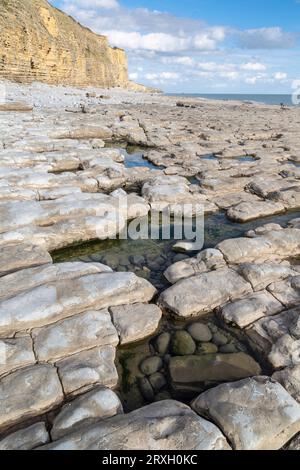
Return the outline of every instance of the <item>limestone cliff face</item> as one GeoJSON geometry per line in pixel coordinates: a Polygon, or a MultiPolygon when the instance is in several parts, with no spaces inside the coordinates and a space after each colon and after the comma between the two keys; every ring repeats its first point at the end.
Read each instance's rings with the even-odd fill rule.
{"type": "Polygon", "coordinates": [[[123,50],[110,47],[106,37],[98,35],[83,27],[73,19],[52,6],[45,0],[0,0],[0,77],[22,82],[38,81],[53,84],[63,84],[75,86],[87,86],[112,87],[117,86],[128,87],[127,57],[123,50]]]}

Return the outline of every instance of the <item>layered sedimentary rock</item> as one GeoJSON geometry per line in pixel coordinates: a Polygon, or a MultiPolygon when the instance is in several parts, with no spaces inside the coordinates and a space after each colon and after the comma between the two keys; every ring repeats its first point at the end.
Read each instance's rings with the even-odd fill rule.
{"type": "Polygon", "coordinates": [[[1,31],[0,44],[0,77],[23,82],[38,81],[54,84],[65,84],[77,86],[86,86],[90,85],[108,87],[120,86],[125,87],[129,86],[128,79],[126,54],[123,50],[110,47],[106,37],[95,34],[88,29],[83,27],[70,17],[53,7],[45,0],[0,0],[0,27],[1,31]]]}

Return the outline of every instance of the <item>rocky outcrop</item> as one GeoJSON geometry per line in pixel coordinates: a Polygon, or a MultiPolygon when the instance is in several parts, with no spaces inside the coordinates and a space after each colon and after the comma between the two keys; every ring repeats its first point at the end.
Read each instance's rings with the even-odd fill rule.
{"type": "MultiPolygon", "coordinates": [[[[25,2],[21,0],[1,0],[0,27],[1,31],[0,44],[0,77],[22,82],[38,81],[53,84],[65,84],[77,86],[122,87],[129,87],[126,55],[123,50],[110,47],[105,36],[98,35],[83,27],[70,17],[52,6],[45,0],[30,0],[25,2]]],[[[135,84],[130,84],[130,88],[134,88],[135,84]]]]}
{"type": "Polygon", "coordinates": [[[47,446],[42,447],[43,450],[129,450],[145,449],[152,450],[230,450],[228,443],[217,427],[197,415],[186,405],[171,400],[150,405],[127,415],[120,415],[85,429],[81,429],[47,446]]]}
{"type": "Polygon", "coordinates": [[[236,450],[276,450],[282,448],[300,429],[300,406],[286,391],[282,386],[266,377],[256,377],[231,384],[224,384],[202,394],[193,402],[193,408],[202,416],[207,417],[219,426],[236,450]]]}

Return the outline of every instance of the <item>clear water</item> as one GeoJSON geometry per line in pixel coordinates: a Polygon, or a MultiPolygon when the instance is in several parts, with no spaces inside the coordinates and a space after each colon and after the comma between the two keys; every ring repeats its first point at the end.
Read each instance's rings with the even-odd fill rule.
{"type": "Polygon", "coordinates": [[[124,166],[127,168],[145,167],[150,169],[153,170],[163,169],[165,167],[159,167],[150,162],[144,155],[143,150],[142,152],[139,148],[133,147],[129,147],[125,148],[121,148],[119,149],[124,157],[125,158],[124,162],[124,166]]]}
{"type": "Polygon", "coordinates": [[[132,145],[128,145],[127,143],[116,143],[110,142],[112,143],[106,143],[106,148],[111,148],[116,149],[120,151],[124,157],[124,165],[126,168],[130,168],[145,167],[154,170],[164,169],[165,167],[161,166],[157,166],[149,161],[146,157],[144,153],[144,149],[140,147],[132,145]]]}
{"type": "Polygon", "coordinates": [[[266,104],[271,105],[279,105],[282,103],[288,106],[294,106],[292,102],[292,96],[287,94],[167,94],[170,96],[177,96],[182,98],[186,97],[195,98],[202,98],[207,99],[229,101],[227,100],[240,101],[257,102],[266,104]]]}
{"type": "MultiPolygon", "coordinates": [[[[54,262],[78,261],[91,262],[100,262],[108,265],[113,269],[117,271],[129,271],[134,272],[139,276],[146,278],[156,286],[159,291],[169,286],[163,275],[164,271],[181,257],[172,250],[175,240],[128,240],[109,240],[101,241],[97,240],[86,243],[74,245],[52,253],[54,262]]],[[[289,220],[300,217],[300,212],[289,212],[282,215],[272,216],[262,219],[255,220],[244,224],[234,223],[228,220],[225,213],[212,214],[205,217],[205,241],[204,248],[211,248],[226,239],[243,236],[246,231],[253,229],[267,223],[274,222],[282,224],[286,224],[289,220]]]]}

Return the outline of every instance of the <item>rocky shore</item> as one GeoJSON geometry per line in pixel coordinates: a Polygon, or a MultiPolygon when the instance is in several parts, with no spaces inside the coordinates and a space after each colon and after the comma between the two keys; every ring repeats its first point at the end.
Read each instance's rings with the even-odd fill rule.
{"type": "Polygon", "coordinates": [[[109,89],[78,89],[37,84],[23,85],[1,81],[0,134],[0,449],[91,449],[216,450],[299,449],[300,415],[300,146],[298,134],[300,109],[250,103],[195,100],[109,89]],[[158,240],[124,242],[115,239],[127,224],[156,210],[174,214],[181,203],[204,206],[206,238],[202,251],[190,251],[190,245],[158,240]],[[119,202],[127,199],[126,210],[119,202]]]}

